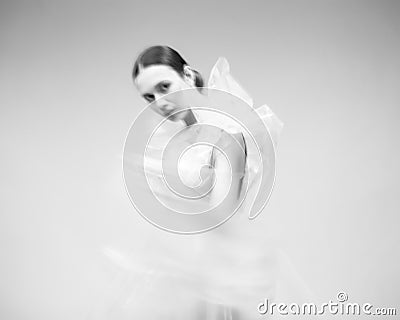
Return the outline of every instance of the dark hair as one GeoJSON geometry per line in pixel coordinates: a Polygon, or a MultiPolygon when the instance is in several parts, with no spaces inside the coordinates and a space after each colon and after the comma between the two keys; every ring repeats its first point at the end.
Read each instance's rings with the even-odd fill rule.
{"type": "MultiPolygon", "coordinates": [[[[169,66],[175,70],[179,75],[183,77],[184,73],[184,67],[187,63],[177,51],[168,46],[157,45],[146,48],[138,57],[135,62],[133,69],[132,75],[134,80],[138,76],[140,69],[152,65],[165,65],[169,66]]],[[[198,71],[192,69],[195,75],[195,86],[201,91],[204,84],[203,79],[201,75],[198,71]]]]}

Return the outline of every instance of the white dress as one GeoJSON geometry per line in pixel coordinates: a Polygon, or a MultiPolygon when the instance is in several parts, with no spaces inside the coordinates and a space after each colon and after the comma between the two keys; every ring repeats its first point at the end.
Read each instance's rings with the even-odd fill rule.
{"type": "MultiPolygon", "coordinates": [[[[145,230],[152,230],[140,236],[141,242],[132,253],[132,262],[116,280],[93,308],[90,319],[147,319],[169,319],[180,320],[194,319],[211,320],[228,319],[235,320],[268,319],[269,315],[260,315],[257,306],[267,298],[279,302],[290,299],[297,299],[303,301],[309,298],[308,289],[292,268],[290,262],[264,230],[267,219],[249,221],[246,211],[250,207],[245,203],[227,222],[208,232],[189,235],[174,234],[154,227],[145,230]]],[[[187,185],[197,185],[199,177],[199,168],[210,163],[212,148],[207,146],[201,146],[185,154],[179,165],[180,175],[187,185]]],[[[229,65],[225,58],[219,58],[211,73],[208,86],[228,91],[240,97],[252,106],[252,100],[229,73],[229,65]]],[[[149,148],[145,168],[155,194],[162,201],[168,202],[165,189],[159,181],[161,167],[160,160],[162,147],[153,146],[149,148]]],[[[275,147],[283,124],[265,104],[257,109],[258,114],[268,128],[275,147]]],[[[240,130],[236,124],[214,116],[206,112],[196,111],[195,116],[199,122],[212,123],[231,133],[240,130]]],[[[247,172],[250,176],[250,185],[257,175],[257,169],[252,150],[248,150],[248,165],[247,172]]]]}

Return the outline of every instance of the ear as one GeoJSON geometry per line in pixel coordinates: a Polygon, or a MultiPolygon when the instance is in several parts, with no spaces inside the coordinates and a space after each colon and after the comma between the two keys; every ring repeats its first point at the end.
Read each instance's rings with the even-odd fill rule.
{"type": "Polygon", "coordinates": [[[187,65],[185,65],[183,69],[183,77],[186,83],[187,82],[190,86],[194,87],[195,85],[196,76],[192,68],[187,65]]]}

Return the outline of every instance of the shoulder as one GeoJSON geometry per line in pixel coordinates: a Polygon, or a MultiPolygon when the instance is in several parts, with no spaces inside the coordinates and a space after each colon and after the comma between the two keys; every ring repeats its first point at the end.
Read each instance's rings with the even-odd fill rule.
{"type": "Polygon", "coordinates": [[[225,148],[233,149],[237,149],[237,151],[244,151],[246,145],[244,136],[242,132],[235,132],[235,133],[224,131],[226,130],[221,130],[220,136],[218,141],[218,145],[225,148]]]}

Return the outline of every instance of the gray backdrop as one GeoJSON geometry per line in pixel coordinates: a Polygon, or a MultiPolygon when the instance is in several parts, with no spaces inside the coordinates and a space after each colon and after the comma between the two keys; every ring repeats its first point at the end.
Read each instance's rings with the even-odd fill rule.
{"type": "Polygon", "coordinates": [[[0,2],[0,151],[0,314],[2,319],[84,319],[99,292],[104,291],[116,275],[135,263],[129,251],[139,232],[149,232],[153,227],[135,213],[124,188],[122,176],[122,152],[124,140],[131,123],[143,105],[131,81],[131,70],[135,56],[147,45],[165,44],[176,48],[206,79],[218,56],[225,56],[230,63],[232,73],[253,97],[257,105],[267,103],[285,124],[278,148],[277,180],[267,211],[260,218],[270,222],[266,232],[287,252],[296,268],[321,300],[335,299],[338,290],[348,292],[350,302],[369,302],[377,306],[397,307],[400,296],[399,211],[399,143],[400,1],[260,1],[256,2],[210,1],[19,1],[0,2]]]}

